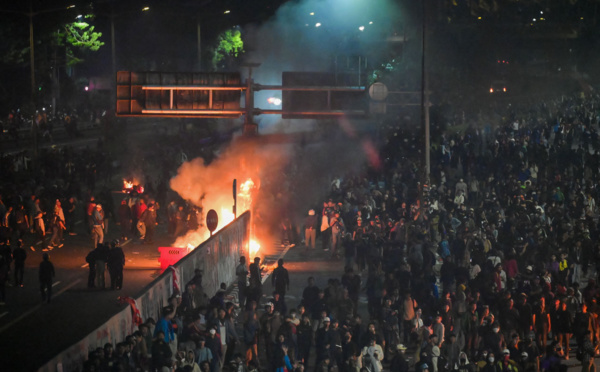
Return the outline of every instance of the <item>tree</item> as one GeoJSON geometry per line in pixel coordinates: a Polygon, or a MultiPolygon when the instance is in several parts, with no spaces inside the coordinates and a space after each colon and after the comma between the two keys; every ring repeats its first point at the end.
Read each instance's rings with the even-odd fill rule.
{"type": "MultiPolygon", "coordinates": [[[[54,35],[57,47],[65,47],[66,61],[66,66],[71,66],[78,63],[83,62],[83,58],[77,55],[77,51],[83,52],[90,51],[95,52],[99,50],[105,43],[100,40],[102,33],[94,31],[95,27],[82,20],[79,20],[75,22],[65,24],[62,30],[57,31],[54,35]]],[[[88,19],[93,18],[93,15],[87,15],[83,18],[88,19]]]]}
{"type": "Polygon", "coordinates": [[[240,31],[236,29],[232,29],[221,32],[217,38],[218,44],[216,48],[214,49],[212,61],[213,69],[226,69],[230,67],[234,60],[238,58],[245,51],[243,50],[244,44],[240,31]]]}

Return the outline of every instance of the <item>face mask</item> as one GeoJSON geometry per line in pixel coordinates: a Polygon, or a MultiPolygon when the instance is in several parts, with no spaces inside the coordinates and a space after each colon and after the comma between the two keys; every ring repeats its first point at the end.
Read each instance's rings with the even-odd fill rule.
{"type": "Polygon", "coordinates": [[[489,359],[488,357],[488,361],[491,363],[495,362],[494,361],[494,357],[490,357],[489,359]]]}
{"type": "Polygon", "coordinates": [[[498,333],[499,332],[499,328],[494,328],[493,331],[494,333],[498,333]]]}

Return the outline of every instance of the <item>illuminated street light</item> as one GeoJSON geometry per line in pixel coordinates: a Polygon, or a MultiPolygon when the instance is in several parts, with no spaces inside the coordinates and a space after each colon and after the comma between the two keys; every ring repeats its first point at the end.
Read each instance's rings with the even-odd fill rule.
{"type": "Polygon", "coordinates": [[[358,29],[361,31],[364,31],[365,27],[364,26],[360,26],[358,29]]]}
{"type": "Polygon", "coordinates": [[[316,22],[315,27],[320,27],[321,25],[321,23],[317,23],[316,22]]]}
{"type": "Polygon", "coordinates": [[[77,7],[74,5],[70,5],[66,8],[69,9],[71,9],[77,7]]]}
{"type": "Polygon", "coordinates": [[[316,13],[313,12],[309,13],[311,16],[315,16],[313,15],[316,13]]]}
{"type": "Polygon", "coordinates": [[[267,101],[268,103],[276,106],[280,106],[282,102],[282,99],[277,97],[271,97],[267,99],[267,101]]]}
{"type": "Polygon", "coordinates": [[[146,6],[147,7],[142,8],[142,11],[146,11],[150,10],[150,7],[146,6]]]}
{"type": "Polygon", "coordinates": [[[373,23],[373,21],[371,21],[370,20],[369,25],[372,25],[373,23]]]}
{"type": "Polygon", "coordinates": [[[225,9],[224,14],[228,14],[232,11],[229,10],[226,10],[225,9]]]}

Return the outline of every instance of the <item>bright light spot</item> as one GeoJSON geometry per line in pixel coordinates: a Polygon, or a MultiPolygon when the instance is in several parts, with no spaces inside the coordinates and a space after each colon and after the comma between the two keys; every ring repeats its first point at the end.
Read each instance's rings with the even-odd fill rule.
{"type": "Polygon", "coordinates": [[[317,23],[316,22],[315,27],[320,27],[321,25],[321,23],[317,23]]]}
{"type": "Polygon", "coordinates": [[[311,16],[315,16],[313,15],[316,13],[313,12],[309,13],[311,16]]]}
{"type": "Polygon", "coordinates": [[[493,88],[490,88],[490,93],[493,93],[494,92],[493,88]]]}
{"type": "Polygon", "coordinates": [[[536,18],[535,19],[534,17],[533,22],[536,22],[536,18]]]}
{"type": "Polygon", "coordinates": [[[89,91],[89,87],[87,86],[85,86],[84,90],[87,91],[89,91]]]}
{"type": "Polygon", "coordinates": [[[543,11],[540,11],[540,14],[543,14],[543,11]]]}
{"type": "Polygon", "coordinates": [[[581,17],[580,20],[583,20],[585,18],[581,17]]]}
{"type": "Polygon", "coordinates": [[[81,15],[77,15],[76,18],[76,19],[80,19],[84,17],[80,14],[81,15]]]}
{"type": "Polygon", "coordinates": [[[70,5],[66,8],[69,9],[71,9],[77,7],[74,5],[70,5]]]}
{"type": "Polygon", "coordinates": [[[220,219],[219,223],[219,226],[218,230],[232,222],[235,218],[235,216],[230,208],[223,207],[222,209],[221,207],[221,214],[222,222],[220,219]]]}
{"type": "Polygon", "coordinates": [[[282,101],[280,98],[275,97],[271,97],[267,99],[267,101],[269,104],[273,104],[273,105],[277,106],[281,105],[282,101]]]}
{"type": "Polygon", "coordinates": [[[365,27],[364,26],[360,26],[359,29],[360,31],[364,31],[365,27]]]}
{"type": "Polygon", "coordinates": [[[479,15],[478,20],[481,20],[483,18],[480,16],[479,15]]]}
{"type": "Polygon", "coordinates": [[[373,21],[371,21],[370,20],[369,25],[372,25],[373,23],[373,21]]]}
{"type": "Polygon", "coordinates": [[[249,245],[249,258],[251,262],[255,259],[253,258],[257,256],[260,249],[260,244],[256,241],[253,239],[251,239],[249,245]]]}
{"type": "Polygon", "coordinates": [[[310,24],[306,24],[304,25],[308,27],[309,25],[310,24]]]}
{"type": "Polygon", "coordinates": [[[506,87],[504,87],[503,90],[505,93],[507,91],[506,87]]]}
{"type": "Polygon", "coordinates": [[[232,11],[229,10],[226,10],[225,9],[224,14],[228,14],[232,11]]]}
{"type": "Polygon", "coordinates": [[[146,7],[142,8],[142,11],[148,11],[150,9],[147,5],[146,7]]]}

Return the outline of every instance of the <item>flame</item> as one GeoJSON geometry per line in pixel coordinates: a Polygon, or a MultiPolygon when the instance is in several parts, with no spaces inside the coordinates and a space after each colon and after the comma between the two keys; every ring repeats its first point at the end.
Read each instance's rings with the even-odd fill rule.
{"type": "Polygon", "coordinates": [[[224,207],[221,208],[220,220],[216,231],[218,231],[223,227],[227,225],[232,222],[235,218],[235,216],[232,211],[228,208],[224,207]]]}
{"type": "Polygon", "coordinates": [[[140,194],[144,193],[144,189],[140,182],[135,179],[127,180],[128,179],[123,179],[123,190],[124,192],[128,192],[137,191],[139,195],[140,194]]]}
{"type": "Polygon", "coordinates": [[[255,256],[256,257],[257,256],[260,250],[260,245],[256,240],[252,239],[250,240],[249,249],[249,258],[250,262],[253,262],[255,256]]]}

